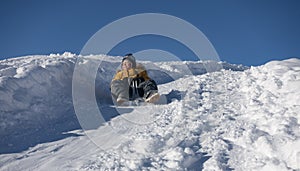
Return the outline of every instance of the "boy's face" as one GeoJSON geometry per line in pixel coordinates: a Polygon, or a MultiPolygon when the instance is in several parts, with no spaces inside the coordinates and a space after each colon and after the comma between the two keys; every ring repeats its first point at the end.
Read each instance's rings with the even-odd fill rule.
{"type": "Polygon", "coordinates": [[[130,61],[126,59],[127,60],[124,60],[122,64],[122,68],[123,70],[127,70],[132,68],[132,63],[130,61]]]}

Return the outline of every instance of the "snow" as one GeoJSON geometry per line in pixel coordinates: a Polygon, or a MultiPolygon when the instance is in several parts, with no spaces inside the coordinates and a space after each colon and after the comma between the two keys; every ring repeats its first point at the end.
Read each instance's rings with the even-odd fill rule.
{"type": "MultiPolygon", "coordinates": [[[[300,170],[300,103],[300,60],[295,58],[279,61],[272,61],[264,65],[250,68],[223,62],[204,61],[192,62],[188,61],[160,62],[139,61],[149,69],[149,75],[159,83],[159,92],[163,95],[160,104],[152,105],[121,107],[115,107],[112,103],[109,91],[109,84],[116,70],[120,65],[121,57],[114,57],[102,55],[79,56],[71,53],[45,55],[39,55],[22,57],[0,61],[0,170],[269,170],[300,170]],[[72,86],[73,72],[77,61],[81,66],[100,63],[95,80],[95,92],[99,109],[105,119],[105,123],[96,123],[89,129],[82,129],[75,113],[72,98],[72,86]],[[214,68],[218,70],[211,72],[205,72],[214,68]]],[[[90,84],[87,79],[89,68],[85,67],[86,71],[78,78],[85,84],[90,84]]],[[[87,92],[82,92],[83,98],[87,92]]]]}

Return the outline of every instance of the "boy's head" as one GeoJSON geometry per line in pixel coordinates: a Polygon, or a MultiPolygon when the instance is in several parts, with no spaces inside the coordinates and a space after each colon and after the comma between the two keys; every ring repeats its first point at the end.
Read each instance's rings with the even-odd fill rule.
{"type": "Polygon", "coordinates": [[[135,57],[131,54],[126,54],[122,60],[122,69],[126,69],[135,68],[136,66],[136,62],[135,57]]]}

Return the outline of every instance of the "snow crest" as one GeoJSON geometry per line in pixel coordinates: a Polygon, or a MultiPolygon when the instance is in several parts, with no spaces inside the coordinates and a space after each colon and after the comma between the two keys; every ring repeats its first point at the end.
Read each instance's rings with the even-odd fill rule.
{"type": "Polygon", "coordinates": [[[300,117],[299,113],[300,109],[299,101],[300,93],[300,60],[294,58],[282,61],[273,61],[261,66],[249,68],[225,63],[208,63],[222,66],[217,72],[205,73],[204,62],[165,62],[157,63],[143,62],[150,74],[159,84],[159,91],[166,99],[166,104],[119,108],[115,108],[112,104],[109,92],[109,84],[113,75],[120,64],[120,58],[101,55],[95,56],[79,56],[68,53],[61,55],[33,56],[0,61],[0,118],[1,149],[0,170],[7,170],[148,170],[295,170],[300,169],[300,117]],[[80,57],[83,65],[88,62],[101,63],[95,81],[99,107],[107,122],[94,129],[84,131],[80,127],[72,106],[72,75],[75,63],[80,57]],[[26,141],[26,136],[32,138],[26,141]],[[108,134],[98,134],[104,132],[108,134]]]}

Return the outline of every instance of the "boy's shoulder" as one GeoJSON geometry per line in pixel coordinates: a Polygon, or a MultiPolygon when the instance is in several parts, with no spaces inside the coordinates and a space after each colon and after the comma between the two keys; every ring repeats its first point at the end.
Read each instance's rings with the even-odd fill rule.
{"type": "Polygon", "coordinates": [[[136,64],[136,69],[141,70],[146,70],[145,66],[143,64],[139,63],[136,64]]]}

